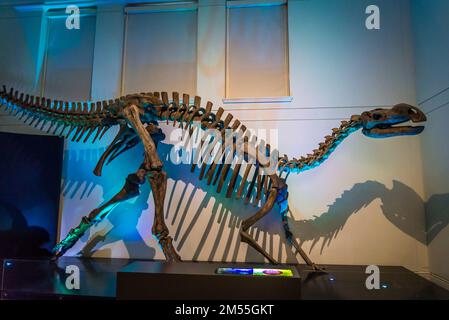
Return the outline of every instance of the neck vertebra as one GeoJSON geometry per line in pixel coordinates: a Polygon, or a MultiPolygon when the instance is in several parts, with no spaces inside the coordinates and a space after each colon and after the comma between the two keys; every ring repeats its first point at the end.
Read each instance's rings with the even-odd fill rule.
{"type": "Polygon", "coordinates": [[[342,141],[352,133],[356,131],[362,127],[360,116],[354,114],[349,121],[342,121],[340,127],[332,129],[332,134],[325,137],[325,141],[320,143],[318,149],[313,150],[313,153],[300,157],[300,159],[293,158],[289,160],[287,156],[280,158],[278,168],[280,173],[285,172],[289,173],[294,172],[299,173],[316,167],[323,163],[342,141]]]}

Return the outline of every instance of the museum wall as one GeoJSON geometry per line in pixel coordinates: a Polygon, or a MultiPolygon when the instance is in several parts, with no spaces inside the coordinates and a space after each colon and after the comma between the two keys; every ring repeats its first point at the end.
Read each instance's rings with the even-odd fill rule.
{"type": "MultiPolygon", "coordinates": [[[[91,92],[81,92],[96,100],[118,96],[135,83],[124,83],[124,79],[135,76],[147,91],[162,90],[170,91],[174,88],[153,88],[151,83],[160,77],[149,73],[157,71],[164,79],[171,74],[174,86],[188,85],[205,100],[212,100],[216,108],[221,105],[253,130],[264,129],[274,137],[270,142],[283,153],[295,158],[309,153],[343,120],[374,107],[390,106],[400,102],[416,104],[413,46],[409,1],[375,0],[382,13],[380,30],[366,30],[364,9],[374,1],[288,1],[288,5],[275,13],[278,23],[273,30],[286,37],[282,41],[273,33],[265,36],[282,51],[272,50],[268,59],[263,52],[246,50],[243,39],[250,39],[255,47],[262,45],[256,23],[245,27],[245,15],[252,22],[262,21],[266,10],[242,11],[243,6],[217,0],[199,2],[193,17],[183,20],[186,25],[197,24],[197,34],[189,43],[179,42],[185,50],[174,54],[172,44],[161,39],[149,43],[153,29],[141,30],[141,34],[127,35],[131,28],[121,5],[100,6],[96,9],[93,45],[84,40],[82,50],[92,52],[91,92]],[[165,70],[160,66],[153,67],[140,59],[153,51],[158,55],[162,47],[174,60],[165,70]],[[274,69],[257,71],[257,62],[269,61],[274,69]],[[192,65],[196,71],[194,80],[184,80],[192,65]],[[260,75],[260,91],[257,78],[248,78],[248,69],[260,75]],[[243,97],[239,85],[247,87],[252,96],[243,97]],[[142,49],[131,45],[138,36],[142,38],[142,49]],[[239,25],[247,28],[241,39],[235,29],[239,25]],[[246,65],[240,62],[249,56],[255,59],[246,65]],[[148,71],[147,81],[143,72],[127,73],[131,70],[140,70],[148,71]],[[197,54],[191,55],[192,44],[197,54]]],[[[317,263],[403,265],[417,272],[428,272],[424,208],[425,204],[420,137],[401,137],[382,140],[369,139],[358,132],[349,137],[321,167],[288,178],[292,231],[317,263]]],[[[256,207],[215,195],[215,188],[207,185],[189,172],[190,165],[176,165],[166,162],[169,179],[166,203],[167,223],[183,259],[262,261],[257,253],[239,242],[238,232],[241,221],[256,211],[256,207]]],[[[65,236],[70,228],[77,225],[80,218],[120,189],[127,174],[135,171],[141,160],[142,149],[132,150],[105,167],[102,178],[93,176],[92,169],[115,132],[109,132],[99,145],[66,142],[62,187],[60,236],[65,236]]],[[[68,254],[74,255],[81,251],[87,256],[102,257],[159,258],[164,257],[151,234],[153,203],[149,186],[144,184],[141,196],[120,206],[105,220],[92,228],[68,254]]],[[[40,69],[45,69],[46,18],[35,12],[2,12],[0,33],[2,38],[10,39],[2,43],[0,81],[38,92],[43,85],[40,69]]],[[[282,261],[296,261],[284,241],[279,216],[274,212],[250,231],[267,250],[282,261]]],[[[0,131],[36,132],[6,115],[0,116],[0,131]]],[[[161,158],[166,159],[170,151],[167,139],[160,147],[161,158]]],[[[157,14],[149,8],[137,13],[134,9],[126,14],[157,14]]],[[[59,80],[75,75],[55,72],[59,80]]],[[[82,61],[89,67],[90,57],[84,57],[82,61]]],[[[66,33],[67,41],[76,35],[66,33]]],[[[174,22],[168,33],[177,29],[174,22]]],[[[273,1],[276,8],[283,2],[273,1]]],[[[66,57],[61,49],[59,59],[66,57]]],[[[89,78],[87,67],[83,76],[89,78]]]]}
{"type": "Polygon", "coordinates": [[[426,1],[416,0],[412,4],[413,27],[415,38],[417,98],[421,107],[428,115],[428,125],[422,136],[423,171],[425,191],[425,209],[430,271],[436,281],[449,289],[449,263],[447,251],[449,244],[449,182],[447,178],[449,173],[449,152],[446,139],[449,135],[449,129],[446,122],[449,117],[449,67],[447,60],[449,53],[449,23],[447,16],[449,9],[449,2],[444,0],[426,1]]]}

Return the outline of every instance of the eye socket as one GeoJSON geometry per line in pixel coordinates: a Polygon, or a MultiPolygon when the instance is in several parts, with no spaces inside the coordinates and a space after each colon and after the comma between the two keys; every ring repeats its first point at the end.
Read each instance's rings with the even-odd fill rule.
{"type": "Polygon", "coordinates": [[[374,120],[378,120],[382,118],[382,115],[380,114],[375,113],[374,115],[373,113],[373,118],[374,120]]]}

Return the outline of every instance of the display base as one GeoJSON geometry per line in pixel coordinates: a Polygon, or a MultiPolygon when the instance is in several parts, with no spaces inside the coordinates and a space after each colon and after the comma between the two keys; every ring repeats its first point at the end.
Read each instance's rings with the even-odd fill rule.
{"type": "Polygon", "coordinates": [[[184,300],[218,300],[241,299],[270,300],[297,300],[301,298],[301,282],[299,273],[294,265],[266,265],[239,263],[209,263],[205,262],[199,263],[191,262],[173,263],[141,261],[132,263],[117,273],[117,299],[184,300]],[[292,270],[292,277],[274,276],[217,274],[216,270],[223,267],[228,268],[280,268],[292,270]]]}
{"type": "MultiPolygon", "coordinates": [[[[368,290],[365,285],[368,274],[365,273],[366,266],[343,265],[325,265],[327,274],[316,274],[306,265],[297,265],[293,269],[301,279],[294,278],[289,282],[274,283],[267,277],[255,278],[255,282],[247,282],[251,279],[235,279],[236,276],[215,276],[215,268],[230,265],[225,263],[190,263],[184,262],[168,268],[163,262],[118,259],[61,257],[56,264],[46,260],[6,260],[2,276],[3,280],[0,289],[0,299],[127,299],[131,298],[140,299],[152,298],[159,299],[191,299],[195,298],[218,299],[301,299],[305,300],[318,299],[449,299],[449,291],[402,267],[388,266],[380,266],[380,289],[368,290]],[[65,283],[68,276],[65,269],[71,265],[79,266],[80,274],[80,290],[67,290],[65,283]],[[210,295],[193,296],[200,286],[210,295]]],[[[239,267],[245,266],[274,267],[270,265],[235,264],[239,267]]],[[[291,266],[280,265],[276,268],[291,266]]]]}

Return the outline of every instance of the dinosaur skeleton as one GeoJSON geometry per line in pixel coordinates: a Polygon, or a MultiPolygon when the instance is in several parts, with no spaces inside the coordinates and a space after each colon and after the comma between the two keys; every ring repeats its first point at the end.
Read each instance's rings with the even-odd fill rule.
{"type": "MultiPolygon", "coordinates": [[[[94,172],[97,176],[101,175],[103,166],[139,143],[143,143],[144,153],[143,162],[136,172],[128,175],[122,189],[111,199],[85,216],[77,227],[70,230],[67,236],[54,247],[54,258],[60,257],[77,242],[90,226],[106,217],[119,203],[138,196],[140,192],[139,187],[148,179],[153,192],[155,211],[152,233],[157,238],[165,256],[168,261],[182,261],[173,245],[172,240],[164,220],[164,202],[167,184],[167,174],[163,170],[163,164],[157,153],[157,145],[166,136],[158,125],[159,121],[165,121],[179,127],[191,137],[195,128],[192,124],[199,123],[202,130],[215,129],[224,135],[224,130],[231,130],[242,134],[240,140],[232,139],[233,151],[228,155],[232,161],[218,164],[218,160],[223,156],[216,156],[210,164],[205,161],[199,164],[199,179],[207,179],[207,184],[217,185],[218,194],[226,189],[226,197],[244,198],[246,203],[251,201],[264,203],[255,214],[242,222],[240,231],[241,241],[245,242],[262,254],[272,263],[278,262],[248,234],[249,228],[269,213],[277,203],[279,207],[287,240],[308,265],[312,266],[315,270],[320,270],[309,258],[291,232],[288,223],[288,193],[286,179],[291,172],[299,173],[320,165],[348,135],[360,129],[365,136],[377,138],[405,135],[415,135],[423,132],[424,126],[397,126],[408,121],[417,122],[426,121],[426,116],[418,108],[405,104],[399,104],[390,109],[377,109],[357,115],[353,115],[348,121],[342,121],[340,127],[332,129],[332,134],[327,136],[312,153],[299,158],[277,157],[276,171],[264,175],[262,170],[268,166],[273,152],[270,147],[250,134],[248,129],[230,114],[223,118],[224,109],[220,107],[215,113],[212,109],[212,103],[208,101],[205,107],[201,107],[201,98],[196,96],[192,105],[188,94],[184,94],[181,102],[178,93],[174,92],[170,102],[166,92],[141,93],[124,96],[119,99],[93,103],[57,101],[23,94],[11,89],[9,93],[4,85],[0,95],[0,103],[26,123],[49,133],[85,143],[91,138],[92,143],[102,138],[107,131],[114,126],[120,126],[116,136],[99,160],[94,172]],[[250,158],[256,160],[246,165],[242,178],[238,181],[242,167],[242,162],[235,162],[239,155],[243,155],[246,161],[250,158]]],[[[201,141],[201,148],[213,147],[217,139],[206,142],[204,137],[201,141]]],[[[194,163],[190,169],[193,173],[198,164],[194,163]]]]}

